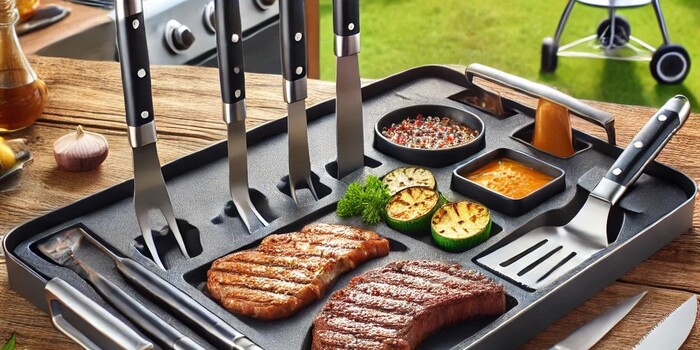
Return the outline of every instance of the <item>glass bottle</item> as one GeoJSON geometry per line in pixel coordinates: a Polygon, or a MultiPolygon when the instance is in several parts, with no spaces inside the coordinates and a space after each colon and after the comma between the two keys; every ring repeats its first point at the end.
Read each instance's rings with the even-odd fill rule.
{"type": "Polygon", "coordinates": [[[27,60],[20,46],[14,27],[18,20],[19,13],[15,5],[15,0],[0,0],[0,133],[8,133],[28,127],[36,121],[42,113],[48,97],[48,93],[45,82],[39,79],[27,60]]]}

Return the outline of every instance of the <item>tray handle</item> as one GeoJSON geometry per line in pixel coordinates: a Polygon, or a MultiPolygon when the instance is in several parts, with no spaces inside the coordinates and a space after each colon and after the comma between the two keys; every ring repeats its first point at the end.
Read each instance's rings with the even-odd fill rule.
{"type": "Polygon", "coordinates": [[[44,291],[52,323],[56,328],[81,346],[86,349],[125,349],[144,350],[153,349],[153,344],[141,336],[121,321],[109,313],[103,308],[63,280],[59,278],[54,278],[46,284],[44,291]],[[77,317],[78,320],[75,325],[69,321],[75,317],[65,317],[69,313],[77,317]],[[85,332],[81,332],[77,327],[89,329],[89,337],[85,332]]]}
{"type": "Polygon", "coordinates": [[[545,85],[533,82],[523,78],[489,67],[476,63],[468,66],[465,73],[468,83],[473,86],[476,86],[473,81],[474,76],[479,77],[505,87],[515,90],[532,97],[545,99],[565,107],[572,113],[587,121],[602,127],[606,132],[609,144],[616,145],[616,140],[614,124],[614,117],[609,113],[605,112],[586,104],[581,101],[545,85]]]}

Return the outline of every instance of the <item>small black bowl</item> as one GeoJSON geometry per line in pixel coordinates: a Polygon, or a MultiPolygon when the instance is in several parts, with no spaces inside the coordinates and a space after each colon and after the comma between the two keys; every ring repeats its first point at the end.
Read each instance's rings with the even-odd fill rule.
{"type": "Polygon", "coordinates": [[[564,191],[566,186],[564,170],[542,161],[522,152],[505,148],[500,148],[482,155],[460,166],[453,171],[451,185],[452,190],[484,204],[489,208],[513,217],[519,216],[529,211],[555,195],[564,191]],[[473,172],[495,159],[506,157],[524,164],[553,177],[550,182],[525,197],[517,199],[508,197],[472,181],[461,174],[473,172]]]}
{"type": "Polygon", "coordinates": [[[426,167],[441,168],[456,163],[476,153],[484,148],[485,142],[483,121],[473,113],[447,106],[437,105],[415,105],[395,110],[381,117],[375,126],[374,148],[387,155],[407,163],[426,167]],[[443,117],[448,117],[453,120],[479,132],[478,136],[469,143],[454,147],[442,149],[420,149],[403,146],[392,142],[382,135],[382,129],[390,126],[394,123],[398,123],[407,118],[414,118],[420,114],[424,116],[443,117]]]}

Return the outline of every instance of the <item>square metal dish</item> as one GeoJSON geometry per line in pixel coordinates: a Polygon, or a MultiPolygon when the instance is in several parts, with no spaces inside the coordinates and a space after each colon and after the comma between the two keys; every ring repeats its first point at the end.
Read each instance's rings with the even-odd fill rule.
{"type": "MultiPolygon", "coordinates": [[[[187,239],[201,246],[201,253],[189,260],[184,259],[174,244],[165,240],[158,243],[168,270],[161,271],[137,249],[140,235],[132,205],[133,184],[130,180],[21,225],[6,235],[3,242],[11,287],[43,310],[47,310],[43,289],[50,278],[60,277],[113,314],[118,314],[83,280],[71,271],[48,262],[35,249],[36,242],[72,226],[80,224],[119,253],[132,258],[164,278],[265,349],[301,349],[307,346],[307,336],[313,320],[331,293],[343,287],[351,277],[398,259],[431,259],[457,262],[467,269],[474,269],[503,284],[508,297],[507,312],[499,317],[463,322],[437,332],[422,343],[420,349],[480,349],[511,348],[521,344],[576,307],[691,227],[697,184],[683,173],[654,162],[620,204],[624,217],[618,239],[607,248],[544,288],[529,291],[475,263],[477,258],[509,242],[545,221],[568,221],[587,194],[580,188],[589,188],[597,173],[610,166],[622,150],[597,138],[575,131],[575,138],[592,146],[569,159],[562,159],[534,150],[511,137],[518,129],[534,120],[528,108],[515,106],[516,114],[508,118],[498,118],[448,98],[468,87],[464,74],[445,67],[427,66],[412,69],[363,87],[365,127],[365,155],[371,165],[338,181],[326,171],[335,159],[335,116],[333,99],[308,108],[312,170],[329,191],[319,202],[310,201],[298,208],[278,187],[287,171],[286,164],[286,119],[279,119],[248,131],[250,186],[256,190],[253,201],[276,219],[267,227],[248,234],[240,219],[223,211],[228,201],[226,144],[222,142],[167,164],[163,169],[178,219],[188,224],[187,239]],[[474,249],[461,253],[451,253],[440,250],[426,237],[413,238],[395,231],[382,224],[369,227],[390,240],[392,251],[389,256],[371,261],[340,277],[323,298],[288,319],[270,322],[235,316],[222,308],[202,290],[202,278],[213,260],[230,253],[251,246],[269,234],[291,231],[313,221],[363,226],[359,219],[343,220],[334,215],[335,205],[351,181],[360,181],[370,175],[382,176],[393,169],[406,164],[377,151],[372,145],[371,129],[380,117],[393,110],[416,104],[444,105],[474,113],[483,120],[487,135],[484,149],[452,166],[432,169],[440,189],[450,200],[460,200],[466,197],[449,189],[455,167],[501,147],[522,152],[566,171],[565,190],[518,217],[507,216],[502,207],[490,207],[495,229],[487,241],[474,249]]],[[[152,301],[137,292],[117,273],[110,259],[96,259],[93,267],[199,344],[207,344],[203,339],[152,301]]]]}

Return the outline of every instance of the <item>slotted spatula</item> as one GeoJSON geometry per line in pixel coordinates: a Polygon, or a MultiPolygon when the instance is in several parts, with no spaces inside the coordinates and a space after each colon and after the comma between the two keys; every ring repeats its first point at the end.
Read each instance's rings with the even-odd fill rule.
{"type": "Polygon", "coordinates": [[[608,218],[611,208],[617,204],[628,188],[634,184],[646,167],[659,153],[672,137],[684,124],[690,113],[690,104],[685,97],[678,95],[671,99],[654,115],[634,138],[589,195],[585,203],[573,219],[563,226],[546,226],[537,228],[489,254],[477,259],[478,262],[529,288],[536,289],[543,286],[576,267],[595,253],[607,247],[609,243],[607,231],[608,218]]]}

